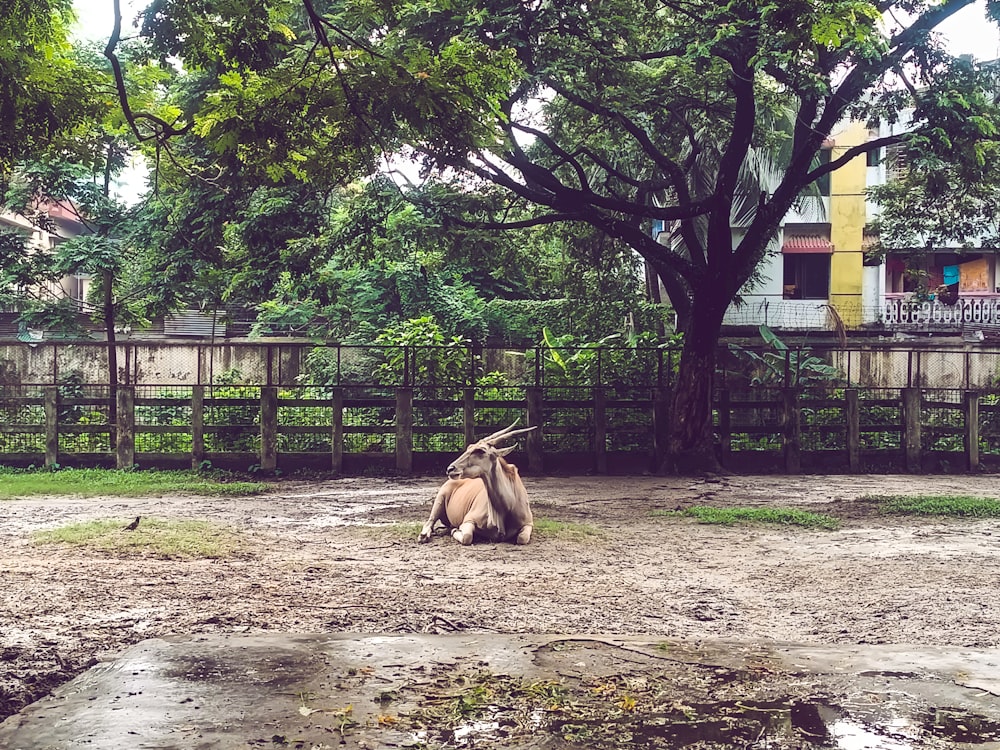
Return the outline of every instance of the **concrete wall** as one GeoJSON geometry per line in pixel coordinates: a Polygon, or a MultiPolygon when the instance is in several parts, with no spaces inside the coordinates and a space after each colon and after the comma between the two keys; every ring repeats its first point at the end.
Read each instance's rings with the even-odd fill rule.
{"type": "Polygon", "coordinates": [[[910,386],[923,388],[986,389],[995,390],[1000,379],[1000,347],[959,346],[912,348],[885,347],[832,353],[832,363],[848,375],[852,383],[864,387],[897,388],[910,386]]]}
{"type": "MultiPolygon", "coordinates": [[[[179,386],[218,384],[221,377],[239,371],[236,382],[251,385],[267,384],[269,370],[272,384],[294,385],[309,347],[284,344],[204,345],[181,343],[147,342],[118,346],[120,384],[179,386]]],[[[900,388],[908,385],[929,388],[996,388],[1000,378],[1000,346],[945,344],[929,339],[899,345],[870,346],[863,350],[833,351],[829,357],[855,384],[870,387],[900,388]]],[[[64,382],[73,372],[82,374],[82,383],[100,385],[107,382],[106,349],[105,345],[32,344],[0,342],[0,385],[45,385],[64,382]]],[[[786,301],[766,308],[748,306],[745,310],[776,328],[789,328],[811,315],[822,316],[821,301],[786,301]]],[[[345,363],[358,350],[343,350],[345,363]]]]}
{"type": "MultiPolygon", "coordinates": [[[[119,383],[126,383],[182,386],[217,382],[223,374],[239,371],[239,382],[266,383],[268,350],[266,346],[201,345],[192,343],[142,342],[117,345],[119,383]]],[[[28,343],[0,343],[0,382],[11,384],[47,384],[64,382],[68,377],[78,374],[83,383],[102,384],[108,381],[107,345],[102,343],[28,343]]],[[[275,346],[272,367],[275,378],[280,371],[283,380],[290,383],[298,371],[290,372],[289,355],[275,346]]],[[[297,353],[294,358],[297,369],[297,353]]]]}

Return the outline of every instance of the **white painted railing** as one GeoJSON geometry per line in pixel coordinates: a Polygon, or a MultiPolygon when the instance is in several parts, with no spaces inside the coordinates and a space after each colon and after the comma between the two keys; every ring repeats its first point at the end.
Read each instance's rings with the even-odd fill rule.
{"type": "Polygon", "coordinates": [[[960,297],[953,305],[945,304],[938,300],[927,300],[921,301],[912,295],[896,297],[886,297],[883,307],[883,321],[886,326],[899,328],[941,326],[958,328],[977,323],[1000,325],[1000,295],[968,297],[960,297]]]}

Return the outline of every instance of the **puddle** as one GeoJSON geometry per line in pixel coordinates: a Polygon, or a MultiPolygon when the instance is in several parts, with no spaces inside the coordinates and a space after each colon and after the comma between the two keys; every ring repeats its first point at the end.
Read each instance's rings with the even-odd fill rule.
{"type": "Polygon", "coordinates": [[[835,747],[844,750],[910,750],[915,747],[913,738],[899,739],[883,734],[876,730],[854,721],[845,719],[841,719],[832,723],[829,727],[829,732],[835,747]]]}
{"type": "MultiPolygon", "coordinates": [[[[644,714],[642,718],[558,719],[548,718],[540,721],[536,711],[534,726],[521,727],[535,735],[539,747],[547,746],[557,737],[568,742],[596,748],[628,747],[633,748],[686,747],[742,747],[763,750],[767,749],[820,747],[841,750],[914,750],[931,747],[945,747],[928,732],[901,718],[886,725],[867,725],[851,718],[840,718],[819,727],[810,722],[804,727],[799,718],[814,712],[796,705],[738,706],[731,705],[699,706],[697,713],[681,718],[671,712],[644,714]],[[548,740],[540,739],[543,734],[555,735],[548,740]]],[[[438,735],[444,746],[471,747],[502,747],[504,737],[518,732],[506,728],[499,709],[492,707],[487,717],[469,721],[438,735]]],[[[970,733],[960,740],[974,745],[989,741],[993,737],[970,733]]],[[[421,739],[427,739],[427,732],[420,732],[421,739]]]]}
{"type": "Polygon", "coordinates": [[[955,709],[933,709],[917,717],[901,715],[877,721],[825,702],[791,699],[762,701],[742,700],[692,703],[659,695],[653,703],[641,705],[622,701],[598,706],[592,691],[564,694],[562,703],[543,707],[519,704],[521,699],[536,688],[531,685],[517,687],[509,693],[510,682],[498,694],[507,700],[502,704],[484,705],[458,719],[410,735],[428,747],[541,748],[569,745],[604,750],[620,748],[650,749],[691,747],[700,749],[741,747],[750,750],[802,750],[806,748],[828,748],[832,750],[916,750],[953,747],[959,741],[973,746],[1000,738],[1000,725],[983,717],[955,709]]]}
{"type": "Polygon", "coordinates": [[[1000,741],[1000,723],[958,708],[942,707],[934,709],[928,717],[926,723],[931,733],[955,742],[978,743],[1000,741]]]}
{"type": "MultiPolygon", "coordinates": [[[[762,651],[740,645],[739,658],[712,659],[716,646],[653,648],[645,639],[585,648],[583,639],[534,640],[529,637],[482,633],[449,637],[376,635],[366,636],[208,636],[151,640],[42,703],[26,710],[0,731],[0,746],[36,750],[75,746],[84,725],[97,750],[137,747],[177,747],[177,732],[193,726],[206,737],[199,747],[236,746],[222,738],[253,737],[256,745],[319,747],[508,750],[882,750],[984,750],[1000,746],[1000,706],[995,699],[955,686],[952,677],[972,662],[951,660],[934,681],[895,666],[882,649],[873,651],[889,671],[875,675],[786,669],[762,651]],[[536,667],[535,655],[559,669],[536,667]]],[[[922,654],[943,668],[939,651],[922,654]]]]}
{"type": "Polygon", "coordinates": [[[230,654],[226,653],[189,655],[174,660],[169,668],[164,671],[164,676],[186,683],[207,683],[221,685],[232,683],[278,686],[295,684],[304,680],[311,674],[315,666],[310,660],[303,660],[299,652],[273,649],[263,653],[230,654]]]}

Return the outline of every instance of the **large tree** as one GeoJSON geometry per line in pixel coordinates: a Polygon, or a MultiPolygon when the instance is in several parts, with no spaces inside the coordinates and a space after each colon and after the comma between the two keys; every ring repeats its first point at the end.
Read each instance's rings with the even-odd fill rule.
{"type": "Polygon", "coordinates": [[[67,145],[64,138],[76,136],[76,130],[100,114],[104,100],[94,97],[95,70],[73,51],[69,41],[68,32],[72,17],[72,0],[9,0],[0,14],[0,178],[5,178],[21,159],[36,157],[42,150],[67,145]]]}
{"type": "MultiPolygon", "coordinates": [[[[947,158],[981,159],[996,131],[993,113],[973,93],[981,81],[943,51],[932,34],[936,26],[975,0],[602,0],[596,3],[507,0],[406,3],[345,0],[258,3],[158,0],[147,15],[146,30],[164,54],[179,55],[191,70],[211,71],[218,77],[192,125],[221,155],[276,179],[335,180],[407,145],[425,168],[501,186],[518,209],[516,221],[484,221],[495,229],[560,222],[583,222],[633,247],[662,279],[681,320],[685,341],[672,401],[668,468],[704,468],[715,464],[711,422],[711,384],[723,316],[730,302],[753,276],[789,209],[809,186],[868,151],[907,139],[915,148],[947,158]],[[912,106],[912,132],[851,147],[829,162],[819,159],[825,141],[845,119],[893,120],[912,106]],[[748,179],[768,160],[774,177],[748,191],[748,179]],[[654,220],[666,227],[670,242],[658,242],[650,230],[654,220]],[[773,126],[787,114],[790,129],[773,126]],[[524,220],[526,205],[541,209],[524,220]]],[[[987,2],[993,18],[1000,17],[1000,1],[987,2]]]]}

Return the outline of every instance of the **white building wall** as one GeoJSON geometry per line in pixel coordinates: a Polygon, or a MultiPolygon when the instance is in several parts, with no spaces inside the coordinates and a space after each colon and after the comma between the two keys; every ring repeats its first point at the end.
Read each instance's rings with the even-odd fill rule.
{"type": "MultiPolygon", "coordinates": [[[[777,249],[765,257],[759,269],[759,282],[741,292],[742,303],[729,306],[723,321],[724,325],[756,327],[762,325],[777,329],[804,330],[814,330],[830,327],[828,306],[826,300],[786,300],[783,296],[783,255],[777,249]]],[[[779,241],[776,247],[780,247],[782,236],[779,241]]]]}
{"type": "Polygon", "coordinates": [[[868,324],[878,322],[881,317],[881,303],[884,298],[885,288],[885,264],[877,266],[864,266],[862,280],[862,323],[868,324]]]}

